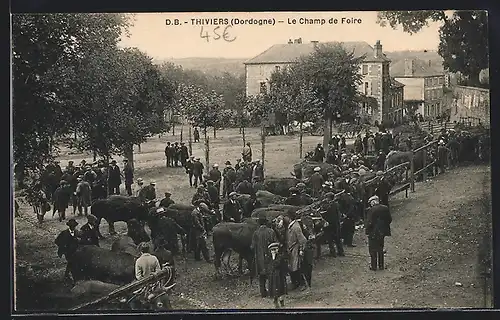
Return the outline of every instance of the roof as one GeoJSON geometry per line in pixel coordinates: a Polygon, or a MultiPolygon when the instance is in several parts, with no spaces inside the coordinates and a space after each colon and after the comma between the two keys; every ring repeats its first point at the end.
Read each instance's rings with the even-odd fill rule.
{"type": "Polygon", "coordinates": [[[405,60],[400,60],[390,65],[390,73],[392,77],[427,77],[431,76],[444,75],[444,69],[442,64],[434,63],[428,64],[430,62],[418,59],[413,59],[414,72],[412,76],[408,75],[405,75],[405,60]]]}
{"type": "MultiPolygon", "coordinates": [[[[315,43],[302,43],[300,44],[294,43],[292,44],[275,44],[265,51],[253,58],[245,62],[244,64],[290,63],[303,56],[311,54],[314,50],[315,43]]],[[[346,50],[350,51],[354,50],[355,57],[366,55],[365,61],[369,62],[386,61],[391,61],[383,54],[380,58],[375,58],[373,54],[374,48],[364,41],[362,42],[340,42],[346,50]]],[[[333,44],[337,42],[325,42],[320,44],[333,44]]]]}
{"type": "Polygon", "coordinates": [[[393,78],[391,78],[391,86],[396,87],[403,87],[406,86],[402,83],[398,81],[393,78]]]}

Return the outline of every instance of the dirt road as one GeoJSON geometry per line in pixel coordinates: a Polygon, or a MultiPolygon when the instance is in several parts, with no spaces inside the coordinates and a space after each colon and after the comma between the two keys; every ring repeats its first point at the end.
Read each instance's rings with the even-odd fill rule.
{"type": "MultiPolygon", "coordinates": [[[[490,183],[490,168],[486,166],[469,166],[456,169],[428,182],[417,184],[415,193],[410,193],[407,200],[402,193],[391,199],[393,222],[391,226],[393,236],[386,239],[386,270],[374,272],[368,269],[369,259],[365,237],[361,229],[355,236],[356,248],[347,248],[346,256],[341,258],[325,256],[316,263],[313,273],[313,288],[308,292],[290,292],[286,299],[286,308],[350,308],[475,307],[485,307],[483,281],[479,274],[484,270],[479,258],[487,255],[487,242],[491,234],[490,183]]],[[[53,240],[58,231],[64,229],[64,225],[49,220],[41,228],[34,225],[34,218],[29,215],[28,208],[24,208],[23,218],[16,219],[17,265],[26,276],[18,278],[19,307],[33,309],[42,305],[63,308],[52,295],[64,295],[69,289],[61,283],[65,262],[57,258],[53,240]]],[[[177,266],[180,275],[172,300],[174,307],[180,309],[215,308],[219,309],[272,308],[272,300],[259,298],[257,282],[250,285],[247,277],[219,280],[213,280],[214,265],[194,261],[191,255],[185,260],[179,259],[177,266]]],[[[117,222],[117,231],[125,232],[125,225],[117,222]]],[[[102,245],[109,247],[112,239],[108,238],[102,245]]]]}
{"type": "MultiPolygon", "coordinates": [[[[348,248],[345,258],[325,257],[317,262],[313,272],[313,288],[308,292],[291,292],[286,299],[286,308],[397,308],[442,307],[449,308],[468,307],[479,308],[485,306],[483,290],[482,265],[478,258],[485,245],[482,239],[491,234],[490,183],[490,168],[485,166],[471,166],[456,169],[424,184],[417,184],[415,193],[410,193],[407,200],[402,193],[391,199],[393,236],[386,239],[386,270],[374,272],[368,269],[369,259],[365,235],[358,232],[355,239],[356,248],[348,248]]],[[[183,296],[199,301],[203,301],[206,306],[216,308],[270,308],[272,303],[271,299],[261,299],[258,294],[258,284],[249,285],[248,280],[233,280],[222,283],[186,275],[190,282],[180,279],[183,296]]],[[[213,271],[211,266],[197,264],[208,277],[213,271]]]]}

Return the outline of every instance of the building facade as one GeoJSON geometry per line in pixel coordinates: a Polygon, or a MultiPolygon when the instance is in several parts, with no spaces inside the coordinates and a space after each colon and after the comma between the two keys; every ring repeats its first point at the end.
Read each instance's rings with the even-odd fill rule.
{"type": "Polygon", "coordinates": [[[489,127],[491,119],[490,116],[490,94],[488,89],[462,86],[453,86],[453,99],[450,112],[450,121],[455,122],[469,122],[473,124],[481,123],[485,127],[489,127]]]}
{"type": "MultiPolygon", "coordinates": [[[[342,44],[346,50],[354,52],[355,56],[359,57],[364,56],[364,60],[360,67],[359,72],[364,76],[358,90],[367,96],[374,98],[377,103],[377,108],[371,108],[369,104],[360,105],[360,115],[368,116],[372,123],[376,121],[380,123],[385,119],[389,119],[389,111],[392,101],[390,90],[391,90],[391,79],[389,73],[389,67],[390,61],[383,52],[381,42],[377,41],[374,47],[365,42],[343,42],[342,44]]],[[[286,44],[276,44],[257,56],[245,62],[246,78],[246,95],[250,96],[269,91],[269,80],[273,72],[278,71],[296,61],[299,57],[307,55],[313,52],[318,43],[316,40],[309,43],[302,43],[301,38],[294,41],[290,41],[286,44]]]]}
{"type": "Polygon", "coordinates": [[[444,92],[443,88],[446,84],[446,78],[441,66],[435,66],[429,61],[425,61],[414,59],[405,59],[391,66],[391,74],[396,80],[404,85],[404,102],[406,110],[414,109],[415,113],[421,114],[425,119],[432,119],[442,114],[444,110],[442,102],[444,92]]]}

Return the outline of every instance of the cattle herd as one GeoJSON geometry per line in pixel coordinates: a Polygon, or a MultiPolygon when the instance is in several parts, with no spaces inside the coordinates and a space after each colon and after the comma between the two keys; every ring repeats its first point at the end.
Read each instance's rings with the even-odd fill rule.
{"type": "MultiPolygon", "coordinates": [[[[428,168],[428,175],[433,176],[444,172],[445,168],[457,166],[464,162],[489,159],[489,135],[448,130],[443,132],[437,137],[438,147],[423,149],[415,154],[411,151],[434,139],[424,136],[393,135],[385,132],[375,134],[367,133],[363,139],[360,134],[354,142],[354,147],[346,146],[345,139],[336,135],[330,140],[328,153],[319,145],[301,162],[295,165],[291,177],[285,178],[264,177],[263,173],[255,174],[261,163],[251,160],[251,155],[244,151],[244,158],[234,169],[228,160],[217,182],[209,176],[204,176],[191,204],[180,204],[168,199],[157,202],[156,195],[147,197],[116,195],[105,195],[105,187],[101,186],[108,166],[101,161],[92,166],[85,164],[62,171],[57,162],[48,166],[46,177],[53,177],[55,172],[59,172],[57,179],[70,190],[65,201],[70,202],[80,181],[86,181],[90,186],[92,198],[89,202],[90,212],[96,219],[95,226],[98,231],[102,219],[106,220],[109,226],[109,233],[114,234],[113,222],[122,221],[127,223],[128,233],[113,242],[111,249],[102,248],[98,245],[81,244],[70,254],[64,251],[67,261],[67,275],[71,274],[73,281],[88,280],[124,285],[135,280],[134,261],[141,255],[137,247],[141,243],[151,241],[152,254],[157,256],[162,265],[168,264],[175,269],[175,257],[193,252],[199,261],[199,251],[208,250],[204,240],[211,236],[214,252],[205,257],[208,262],[213,262],[218,278],[223,275],[221,269],[225,255],[231,252],[239,254],[239,272],[243,273],[243,261],[245,260],[251,279],[256,275],[255,258],[252,242],[254,233],[259,227],[258,219],[265,217],[282,242],[283,226],[280,222],[285,217],[298,221],[304,233],[309,226],[317,236],[308,240],[315,249],[316,257],[321,253],[321,246],[328,243],[331,255],[343,255],[343,245],[354,246],[351,239],[358,228],[362,228],[368,201],[371,196],[376,195],[385,203],[391,190],[400,181],[400,175],[386,174],[387,170],[403,162],[413,162],[415,172],[424,166],[422,160],[424,152],[429,162],[436,158],[435,166],[428,168]],[[336,203],[337,214],[327,208],[336,203]],[[150,229],[151,233],[146,232],[145,225],[150,229]]],[[[60,186],[48,178],[39,184],[40,199],[34,206],[37,216],[43,216],[52,203],[58,211],[62,209],[54,195],[60,186]]],[[[163,309],[171,307],[169,303],[159,301],[169,295],[161,294],[152,296],[150,309],[163,309]]],[[[76,196],[72,207],[82,205],[76,196]]]]}

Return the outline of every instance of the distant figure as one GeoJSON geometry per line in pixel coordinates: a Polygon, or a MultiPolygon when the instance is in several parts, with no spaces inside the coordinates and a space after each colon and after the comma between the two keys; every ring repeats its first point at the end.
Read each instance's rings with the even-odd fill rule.
{"type": "Polygon", "coordinates": [[[200,140],[200,134],[197,128],[194,128],[194,135],[193,133],[194,142],[199,142],[200,140]]]}
{"type": "Polygon", "coordinates": [[[252,151],[250,142],[247,142],[245,147],[243,149],[242,155],[243,161],[247,162],[251,162],[252,160],[252,151]]]}

